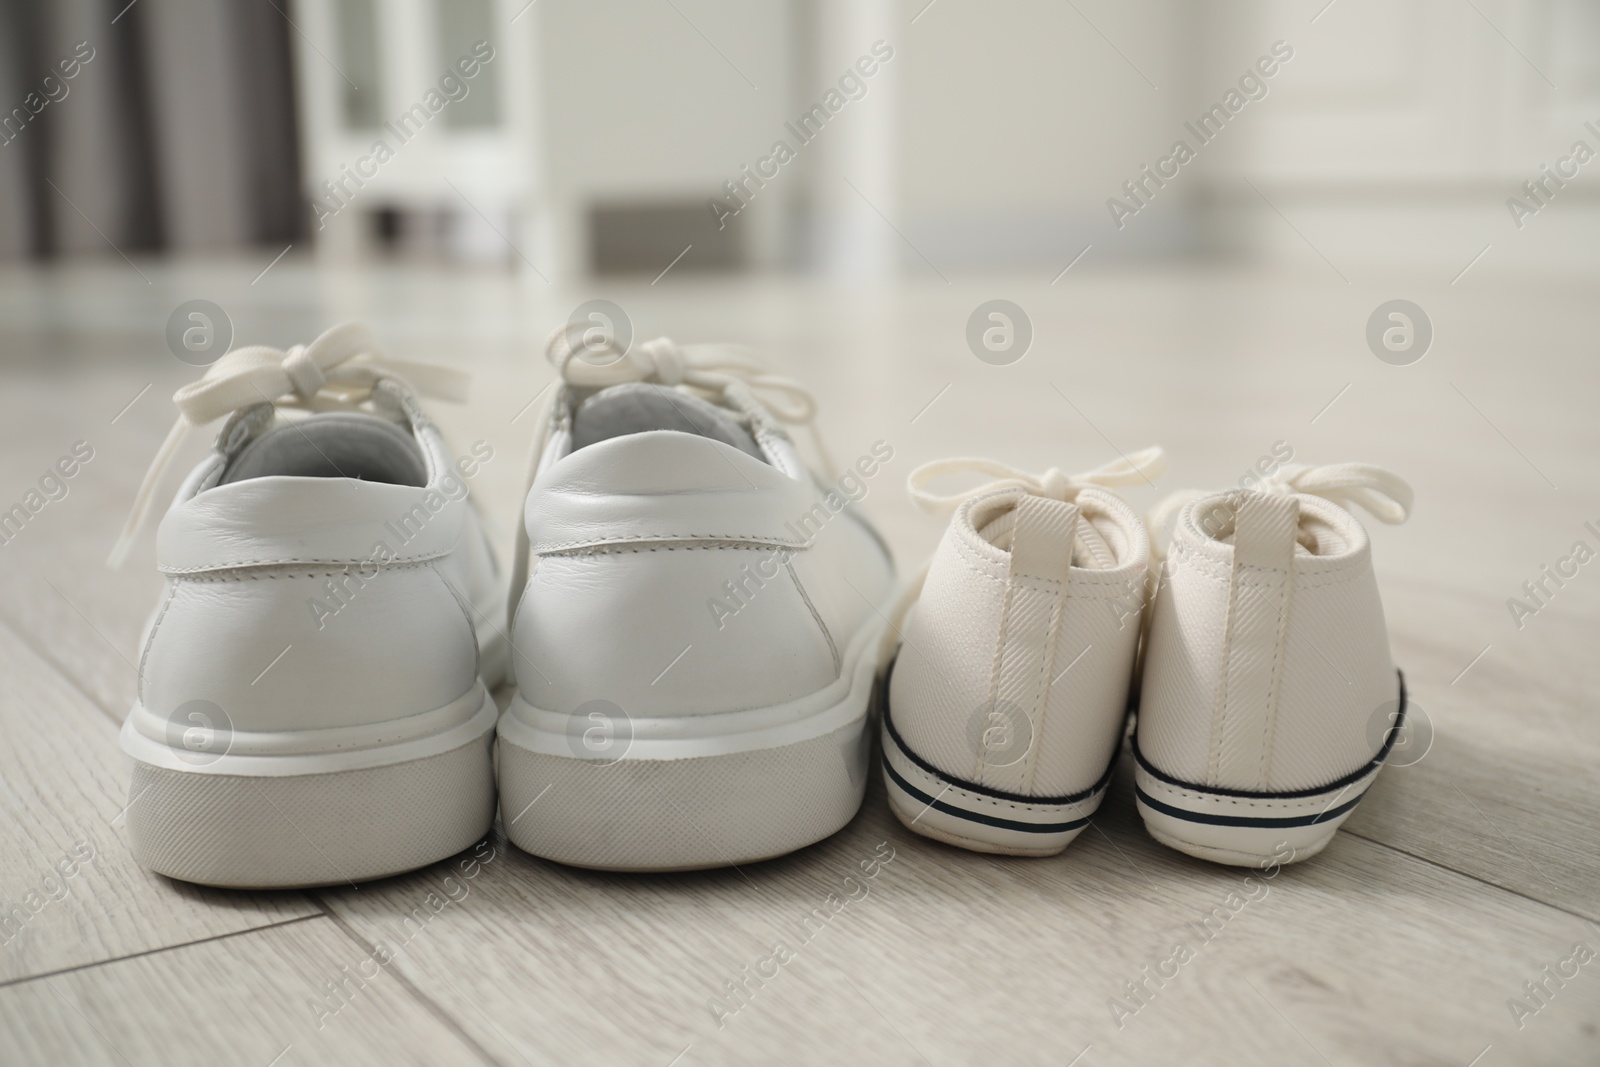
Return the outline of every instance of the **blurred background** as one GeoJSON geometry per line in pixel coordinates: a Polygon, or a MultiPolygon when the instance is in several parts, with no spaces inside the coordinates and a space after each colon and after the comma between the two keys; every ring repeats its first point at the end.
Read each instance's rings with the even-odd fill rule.
{"type": "Polygon", "coordinates": [[[0,27],[0,260],[180,256],[286,248],[347,264],[385,257],[476,265],[559,280],[614,274],[796,272],[853,279],[1062,268],[1088,247],[1085,264],[1218,259],[1457,271],[1489,244],[1496,264],[1557,271],[1586,263],[1600,230],[1600,199],[1579,161],[1544,179],[1600,121],[1600,6],[1589,0],[1010,0],[981,4],[955,0],[278,0],[4,0],[0,27]],[[1194,158],[1165,163],[1181,139],[1194,158]],[[1562,219],[1531,221],[1547,202],[1562,219]]]}

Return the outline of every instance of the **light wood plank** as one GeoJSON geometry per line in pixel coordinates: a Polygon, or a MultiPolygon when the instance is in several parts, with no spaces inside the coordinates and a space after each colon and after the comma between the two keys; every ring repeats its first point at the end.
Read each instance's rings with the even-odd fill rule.
{"type": "Polygon", "coordinates": [[[16,984],[0,990],[0,1061],[10,1064],[253,1064],[367,1063],[424,1064],[490,1062],[390,974],[369,961],[368,950],[325,917],[317,918],[16,984]],[[343,991],[329,993],[329,982],[343,991]]]}
{"type": "Polygon", "coordinates": [[[23,644],[9,628],[0,624],[0,677],[7,679],[0,696],[0,794],[0,902],[4,944],[0,948],[0,980],[12,980],[267,925],[316,912],[303,895],[230,893],[175,883],[140,868],[126,845],[127,778],[112,723],[23,644]]]}
{"type": "Polygon", "coordinates": [[[1592,919],[1600,919],[1600,825],[1592,816],[1600,807],[1600,725],[1593,713],[1600,663],[1591,653],[1600,638],[1600,625],[1573,615],[1543,614],[1521,632],[1511,629],[1504,605],[1400,581],[1386,591],[1386,607],[1396,634],[1396,659],[1406,671],[1410,693],[1426,720],[1432,748],[1399,756],[1397,764],[1386,769],[1347,825],[1352,831],[1592,919]],[[1472,661],[1486,643],[1492,647],[1473,665],[1472,661]]]}
{"type": "MultiPolygon", "coordinates": [[[[462,897],[409,943],[396,966],[500,1058],[571,1063],[666,1062],[689,1045],[683,1063],[818,1062],[845,1052],[887,1063],[971,1063],[994,1057],[1059,1064],[1093,1044],[1088,1063],[1316,1062],[1307,1038],[1335,1064],[1467,1063],[1486,1043],[1517,1051],[1502,1062],[1571,1063],[1599,1048],[1590,1025],[1600,1007],[1600,984],[1574,981],[1519,1032],[1505,1002],[1581,939],[1600,950],[1597,932],[1574,917],[1353,836],[1343,835],[1322,858],[1282,871],[1202,945],[1188,928],[1246,886],[1245,873],[1192,861],[1149,840],[1134,813],[1127,765],[1098,825],[1059,858],[1034,862],[992,859],[938,846],[908,834],[887,813],[877,786],[862,815],[837,837],[793,857],[736,871],[665,877],[609,876],[567,869],[499,848],[462,897]],[[1196,958],[1119,1028],[1109,1001],[1169,955],[1177,939],[1196,945],[1196,958]],[[741,1004],[725,993],[770,955],[778,939],[795,955],[741,1004]],[[795,928],[831,894],[860,893],[867,891],[805,940],[795,928]],[[895,857],[867,880],[857,866],[886,840],[895,857]]],[[[326,891],[322,901],[368,939],[392,936],[393,923],[445,877],[442,869],[361,891],[326,891]]]]}

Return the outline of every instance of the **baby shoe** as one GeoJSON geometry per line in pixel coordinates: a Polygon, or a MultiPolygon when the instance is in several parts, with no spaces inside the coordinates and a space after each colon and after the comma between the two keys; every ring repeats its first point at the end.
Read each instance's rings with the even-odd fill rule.
{"type": "Polygon", "coordinates": [[[1285,465],[1259,487],[1170,498],[1151,513],[1150,528],[1156,535],[1176,513],[1170,546],[1153,604],[1135,741],[1137,805],[1148,830],[1158,841],[1194,856],[1236,866],[1306,859],[1323,849],[1371,785],[1404,723],[1405,683],[1393,663],[1366,530],[1348,509],[1358,504],[1385,524],[1405,521],[1413,492],[1398,475],[1370,464],[1285,465]]]}
{"type": "Polygon", "coordinates": [[[924,836],[977,851],[1024,856],[1058,854],[1084,829],[1105,795],[1122,736],[1140,632],[1150,545],[1142,521],[1112,489],[1154,481],[1166,467],[1162,450],[1151,448],[1074,478],[1054,469],[1034,477],[985,460],[957,459],[926,464],[911,475],[912,497],[927,510],[954,514],[917,592],[892,669],[882,727],[883,761],[891,809],[906,827],[924,836]],[[963,471],[995,476],[1000,480],[957,496],[934,496],[922,488],[934,478],[963,471]]]}

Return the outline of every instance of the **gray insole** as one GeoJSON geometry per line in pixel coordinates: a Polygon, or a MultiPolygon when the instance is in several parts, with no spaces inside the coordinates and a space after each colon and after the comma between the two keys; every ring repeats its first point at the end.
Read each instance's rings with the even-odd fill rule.
{"type": "Polygon", "coordinates": [[[219,484],[226,484],[264,476],[345,477],[402,485],[426,486],[427,472],[422,452],[413,436],[399,425],[372,415],[355,412],[322,413],[272,428],[247,444],[229,465],[219,484]]]}
{"type": "Polygon", "coordinates": [[[677,431],[710,438],[732,446],[766,463],[766,458],[748,430],[741,426],[729,412],[699,397],[660,384],[635,382],[612,386],[597,393],[580,404],[573,418],[573,450],[624,435],[657,430],[677,431]]]}

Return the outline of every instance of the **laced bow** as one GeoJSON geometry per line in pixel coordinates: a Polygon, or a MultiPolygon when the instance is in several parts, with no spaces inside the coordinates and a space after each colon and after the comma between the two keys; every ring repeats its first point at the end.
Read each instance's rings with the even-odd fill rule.
{"type": "MultiPolygon", "coordinates": [[[[726,344],[679,345],[666,336],[634,344],[624,352],[617,347],[614,336],[595,334],[587,323],[567,323],[553,331],[546,342],[546,357],[566,386],[597,389],[634,382],[648,382],[668,386],[684,386],[724,398],[752,418],[762,407],[781,423],[805,426],[826,473],[831,478],[838,472],[815,424],[817,407],[813,395],[793,379],[767,373],[748,347],[726,344]]],[[[518,519],[514,554],[510,610],[513,616],[527,579],[530,546],[524,522],[518,519]]],[[[541,420],[543,431],[534,440],[526,471],[524,499],[534,484],[554,421],[549,415],[561,398],[560,390],[553,392],[541,420]]]]}
{"type": "Polygon", "coordinates": [[[552,332],[546,347],[546,357],[567,384],[588,388],[601,388],[631,382],[653,382],[667,386],[686,385],[713,393],[740,391],[741,387],[760,394],[764,406],[783,423],[812,426],[817,412],[813,395],[793,379],[767,373],[750,350],[742,346],[723,344],[678,345],[666,336],[635,344],[625,353],[617,349],[613,336],[590,340],[585,323],[568,324],[552,332]]]}
{"type": "Polygon", "coordinates": [[[452,368],[386,358],[377,339],[363,323],[347,322],[331,328],[306,345],[295,345],[286,352],[266,346],[248,346],[230,351],[209,366],[200,379],[178,389],[173,398],[180,414],[143,478],[130,514],[107,561],[112,568],[121,565],[146,520],[161,478],[190,432],[245,407],[266,403],[315,412],[351,409],[370,398],[380,380],[395,380],[412,390],[441,400],[465,401],[468,375],[452,368]]]}
{"type": "Polygon", "coordinates": [[[1072,499],[1080,489],[1092,487],[1117,488],[1153,483],[1164,474],[1168,464],[1165,453],[1158,445],[1123,456],[1088,472],[1072,475],[1052,467],[1040,474],[1031,474],[991,460],[964,457],[931,461],[916,468],[908,477],[908,488],[913,501],[924,510],[936,514],[951,514],[965,501],[997,490],[1020,488],[1036,495],[1064,501],[1072,499]],[[996,480],[955,494],[937,495],[924,488],[935,479],[958,473],[974,473],[992,475],[996,480]]]}
{"type": "MultiPolygon", "coordinates": [[[[1397,525],[1408,520],[1414,498],[1412,487],[1396,473],[1378,465],[1352,462],[1317,466],[1298,464],[1286,464],[1265,477],[1256,491],[1280,494],[1305,494],[1321,497],[1349,510],[1358,505],[1384,524],[1397,525]]],[[[1206,492],[1192,490],[1172,494],[1156,504],[1146,516],[1153,543],[1184,505],[1211,494],[1206,492]]],[[[1166,549],[1163,543],[1157,553],[1158,558],[1164,558],[1166,549]]]]}
{"type": "MultiPolygon", "coordinates": [[[[1080,490],[1093,487],[1112,489],[1152,483],[1166,472],[1168,462],[1163,449],[1153,445],[1083,473],[1069,475],[1054,467],[1035,475],[992,460],[969,457],[948,458],[924,463],[909,474],[907,485],[912,500],[926,512],[942,515],[951,514],[967,501],[999,490],[1020,489],[1035,495],[1063,501],[1074,500],[1080,490]],[[991,475],[995,480],[955,494],[942,495],[929,492],[925,486],[937,479],[960,472],[991,475]]],[[[890,624],[878,646],[879,671],[886,667],[900,637],[905,618],[920,595],[932,562],[927,562],[901,592],[889,613],[890,624]]],[[[1102,565],[1111,565],[1112,556],[1102,537],[1087,523],[1078,524],[1077,543],[1102,565]]]]}

